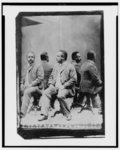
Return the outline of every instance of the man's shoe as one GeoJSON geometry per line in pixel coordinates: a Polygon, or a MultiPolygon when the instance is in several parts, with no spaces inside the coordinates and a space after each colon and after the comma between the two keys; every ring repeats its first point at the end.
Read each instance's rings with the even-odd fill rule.
{"type": "Polygon", "coordinates": [[[48,118],[48,116],[42,115],[41,114],[41,118],[37,120],[40,121],[47,120],[48,118]]]}

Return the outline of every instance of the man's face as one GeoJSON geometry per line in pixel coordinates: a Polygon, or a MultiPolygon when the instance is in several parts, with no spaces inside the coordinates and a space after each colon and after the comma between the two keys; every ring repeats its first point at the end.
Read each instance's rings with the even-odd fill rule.
{"type": "Polygon", "coordinates": [[[80,53],[77,53],[76,56],[76,62],[80,62],[81,61],[81,57],[80,53]]]}
{"type": "Polygon", "coordinates": [[[28,58],[28,62],[30,65],[34,63],[35,59],[35,57],[33,53],[28,53],[27,60],[28,58]]]}
{"type": "Polygon", "coordinates": [[[64,60],[64,54],[62,52],[58,52],[56,58],[56,59],[58,63],[62,63],[64,60]]]}

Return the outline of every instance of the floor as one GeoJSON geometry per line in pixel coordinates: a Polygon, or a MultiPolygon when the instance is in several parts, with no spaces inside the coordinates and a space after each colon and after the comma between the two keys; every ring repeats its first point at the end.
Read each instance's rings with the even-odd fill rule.
{"type": "Polygon", "coordinates": [[[45,128],[52,129],[50,128],[57,129],[70,129],[74,130],[79,129],[101,129],[101,126],[103,122],[103,115],[98,113],[98,109],[95,109],[94,107],[93,111],[87,110],[86,109],[81,112],[80,113],[81,107],[79,107],[71,109],[72,120],[68,121],[66,119],[61,113],[57,114],[53,117],[52,118],[53,111],[51,111],[49,112],[49,116],[47,120],[39,121],[38,121],[40,117],[40,111],[30,111],[25,117],[20,120],[19,121],[20,125],[21,123],[22,128],[45,128]]]}

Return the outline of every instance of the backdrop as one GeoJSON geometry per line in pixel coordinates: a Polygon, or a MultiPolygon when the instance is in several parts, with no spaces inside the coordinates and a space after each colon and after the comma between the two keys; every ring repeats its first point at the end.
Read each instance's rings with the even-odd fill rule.
{"type": "Polygon", "coordinates": [[[96,62],[100,72],[101,68],[101,47],[100,43],[101,39],[100,40],[101,30],[101,15],[61,15],[59,16],[36,16],[22,17],[22,25],[21,29],[22,33],[22,73],[23,75],[26,68],[27,63],[26,56],[29,51],[34,51],[36,56],[36,63],[39,64],[40,62],[40,53],[44,51],[47,51],[49,55],[50,61],[50,62],[53,66],[56,62],[56,58],[55,57],[58,50],[63,49],[67,51],[68,53],[68,61],[71,61],[71,53],[76,50],[80,52],[82,57],[82,64],[86,59],[86,55],[87,51],[91,50],[95,50],[97,58],[96,62]]]}

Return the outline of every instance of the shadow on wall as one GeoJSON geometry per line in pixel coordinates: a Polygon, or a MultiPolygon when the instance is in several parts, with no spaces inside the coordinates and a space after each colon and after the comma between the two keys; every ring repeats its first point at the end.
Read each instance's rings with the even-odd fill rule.
{"type": "Polygon", "coordinates": [[[26,18],[35,21],[39,22],[40,24],[25,26],[22,27],[22,74],[23,74],[27,64],[26,58],[26,54],[30,51],[34,51],[36,55],[36,63],[40,64],[40,53],[44,51],[47,51],[49,55],[51,64],[55,64],[56,60],[55,59],[56,52],[60,49],[64,49],[68,51],[69,57],[68,55],[68,60],[71,61],[71,53],[76,50],[81,52],[82,57],[82,61],[83,63],[86,59],[86,52],[92,49],[96,52],[97,60],[97,65],[100,71],[101,52],[100,41],[101,19],[101,15],[73,15],[75,16],[69,15],[71,16],[38,16],[24,17],[26,18]]]}

